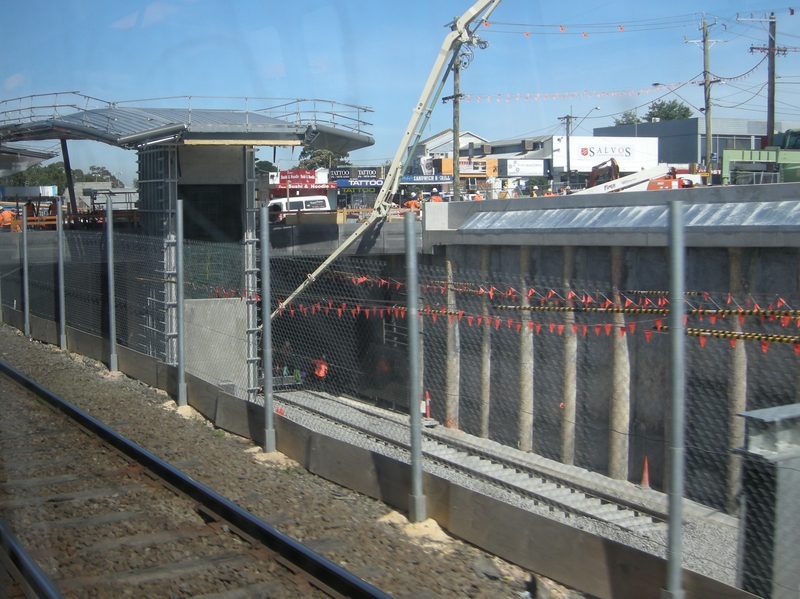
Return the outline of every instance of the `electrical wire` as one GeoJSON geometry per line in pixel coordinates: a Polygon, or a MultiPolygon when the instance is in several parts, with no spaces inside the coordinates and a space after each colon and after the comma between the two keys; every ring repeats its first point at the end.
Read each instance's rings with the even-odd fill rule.
{"type": "Polygon", "coordinates": [[[755,71],[763,62],[767,60],[768,56],[766,54],[756,65],[747,71],[740,75],[732,77],[724,77],[716,75],[710,74],[715,79],[719,79],[723,81],[734,81],[738,79],[742,79],[755,71]]]}
{"type": "Polygon", "coordinates": [[[715,105],[721,108],[734,109],[744,105],[752,101],[754,98],[759,97],[759,95],[768,84],[768,82],[764,82],[758,89],[751,97],[744,101],[738,104],[727,106],[719,103],[719,100],[715,100],[715,105]]]}

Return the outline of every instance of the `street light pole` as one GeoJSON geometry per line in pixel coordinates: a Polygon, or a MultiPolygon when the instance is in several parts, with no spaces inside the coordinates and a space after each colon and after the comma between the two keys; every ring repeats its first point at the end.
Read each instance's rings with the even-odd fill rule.
{"type": "Polygon", "coordinates": [[[477,45],[481,49],[488,48],[488,42],[475,36],[472,42],[460,42],[454,52],[451,64],[453,75],[454,92],[452,96],[442,97],[443,104],[453,99],[453,201],[460,201],[460,166],[459,162],[460,156],[460,99],[464,96],[460,91],[460,76],[461,70],[468,68],[474,57],[472,49],[473,45],[477,45]]]}
{"type": "Polygon", "coordinates": [[[703,39],[704,67],[704,88],[705,114],[706,148],[705,150],[708,176],[707,183],[711,184],[712,129],[711,102],[711,79],[708,42],[708,25],[704,18],[702,23],[703,39]]]}
{"type": "Polygon", "coordinates": [[[571,187],[571,174],[570,151],[570,136],[571,122],[574,118],[571,114],[561,117],[565,120],[566,138],[566,158],[567,180],[567,187],[571,187]]]}
{"type": "MultiPolygon", "coordinates": [[[[703,81],[705,107],[698,110],[704,113],[705,119],[705,158],[708,174],[707,183],[711,185],[711,164],[712,144],[711,85],[722,81],[719,79],[712,80],[710,69],[709,54],[710,44],[723,40],[708,40],[709,26],[704,16],[701,26],[702,34],[702,44],[704,60],[703,81]]],[[[697,43],[699,40],[684,40],[688,43],[697,43]]]]}
{"type": "Polygon", "coordinates": [[[460,187],[461,183],[460,178],[460,101],[461,97],[460,88],[460,75],[462,67],[459,55],[462,45],[458,49],[454,54],[453,69],[453,82],[454,86],[453,99],[453,196],[452,201],[460,201],[460,187]]]}
{"type": "MultiPolygon", "coordinates": [[[[567,187],[571,187],[571,173],[570,150],[571,122],[578,117],[576,117],[570,114],[562,117],[557,117],[565,123],[566,139],[566,158],[567,180],[567,187]]],[[[577,128],[593,111],[602,109],[599,106],[597,107],[593,107],[578,123],[577,128]]]]}

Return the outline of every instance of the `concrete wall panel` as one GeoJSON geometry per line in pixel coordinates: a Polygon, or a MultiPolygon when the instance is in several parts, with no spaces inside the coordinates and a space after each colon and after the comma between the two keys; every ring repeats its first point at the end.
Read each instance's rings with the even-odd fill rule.
{"type": "MultiPolygon", "coordinates": [[[[202,414],[209,420],[213,421],[217,410],[217,397],[220,392],[219,388],[193,375],[187,374],[186,376],[188,403],[195,409],[202,414]]],[[[263,433],[260,439],[263,443],[263,433]]],[[[253,441],[258,442],[255,437],[253,441]]]]}
{"type": "Polygon", "coordinates": [[[160,388],[158,375],[159,369],[159,360],[151,356],[147,356],[125,347],[117,346],[118,358],[118,366],[120,371],[124,372],[129,376],[150,386],[160,388]]]}
{"type": "Polygon", "coordinates": [[[0,309],[2,309],[2,321],[7,324],[21,331],[24,327],[24,313],[10,306],[2,305],[0,309]]]}
{"type": "Polygon", "coordinates": [[[211,298],[185,301],[185,335],[186,371],[216,384],[222,381],[232,381],[239,390],[247,391],[246,342],[243,335],[246,328],[246,303],[238,298],[211,298]],[[232,332],[240,331],[239,336],[232,332]]]}
{"type": "Polygon", "coordinates": [[[244,171],[243,162],[243,153],[240,146],[179,146],[179,153],[180,170],[179,185],[219,184],[242,184],[244,171]]]}
{"type": "Polygon", "coordinates": [[[108,340],[67,326],[67,348],[71,352],[86,356],[101,362],[108,363],[110,353],[108,340]]]}
{"type": "Polygon", "coordinates": [[[44,342],[49,344],[58,345],[58,332],[57,325],[54,321],[41,318],[31,315],[30,320],[31,336],[44,342]]]}

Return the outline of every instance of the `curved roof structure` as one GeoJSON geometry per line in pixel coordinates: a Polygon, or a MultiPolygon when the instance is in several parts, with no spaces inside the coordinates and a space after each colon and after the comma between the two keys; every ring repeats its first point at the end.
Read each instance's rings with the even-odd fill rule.
{"type": "MultiPolygon", "coordinates": [[[[70,93],[49,96],[53,98],[77,98],[84,107],[80,107],[78,102],[41,101],[39,96],[0,102],[0,139],[1,143],[61,139],[94,140],[129,149],[160,143],[172,143],[202,145],[307,146],[345,153],[375,144],[374,139],[363,130],[368,124],[360,117],[371,109],[319,100],[296,100],[255,109],[251,106],[268,103],[268,99],[244,99],[244,110],[192,107],[192,98],[182,98],[188,104],[184,108],[136,106],[122,106],[118,103],[101,102],[102,106],[88,107],[99,102],[81,94],[70,93]]],[[[235,101],[236,99],[215,99],[217,104],[224,100],[235,101]]]]}
{"type": "Polygon", "coordinates": [[[18,147],[7,147],[0,144],[0,177],[4,177],[22,171],[51,158],[57,156],[56,152],[42,151],[28,148],[18,147]]]}

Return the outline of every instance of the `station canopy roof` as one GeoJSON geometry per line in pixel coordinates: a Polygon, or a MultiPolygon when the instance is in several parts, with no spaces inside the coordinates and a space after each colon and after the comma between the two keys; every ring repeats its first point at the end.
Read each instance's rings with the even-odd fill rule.
{"type": "Polygon", "coordinates": [[[44,161],[57,156],[56,152],[44,151],[22,147],[9,147],[0,145],[0,177],[8,176],[26,170],[31,167],[44,161]]]}
{"type": "Polygon", "coordinates": [[[285,146],[307,146],[345,153],[373,145],[375,140],[363,130],[369,125],[362,117],[372,109],[322,100],[285,100],[242,98],[177,98],[137,101],[142,106],[131,106],[101,101],[71,92],[66,94],[55,94],[14,99],[0,102],[0,143],[25,142],[59,139],[68,140],[95,140],[128,149],[157,144],[285,146]],[[242,103],[241,109],[198,107],[200,103],[220,105],[226,103],[242,103]],[[168,101],[185,107],[163,106],[168,101]],[[159,106],[146,106],[150,102],[159,106]]]}

